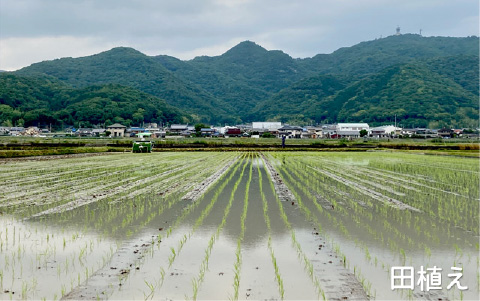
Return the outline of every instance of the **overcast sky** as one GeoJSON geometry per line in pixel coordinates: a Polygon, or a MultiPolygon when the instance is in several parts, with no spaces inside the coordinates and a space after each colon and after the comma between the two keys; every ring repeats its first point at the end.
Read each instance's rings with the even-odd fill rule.
{"type": "Polygon", "coordinates": [[[64,57],[76,57],[94,54],[119,46],[129,46],[149,55],[166,54],[185,60],[201,55],[220,55],[243,40],[251,40],[269,50],[278,49],[294,57],[310,57],[320,53],[330,53],[339,48],[394,34],[398,24],[402,33],[419,33],[421,28],[424,36],[479,36],[479,0],[473,0],[0,0],[0,70],[15,70],[36,62],[64,57]]]}

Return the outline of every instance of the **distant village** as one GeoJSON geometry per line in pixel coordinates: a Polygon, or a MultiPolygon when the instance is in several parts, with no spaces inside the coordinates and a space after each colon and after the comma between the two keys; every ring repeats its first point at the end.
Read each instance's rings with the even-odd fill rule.
{"type": "Polygon", "coordinates": [[[479,138],[479,129],[452,129],[446,128],[438,129],[416,128],[401,128],[394,125],[387,125],[375,127],[371,127],[366,123],[342,123],[313,126],[294,126],[277,122],[252,122],[254,123],[231,126],[216,127],[200,125],[178,124],[173,124],[163,127],[155,123],[145,124],[141,127],[127,127],[118,123],[113,124],[104,128],[78,128],[70,127],[61,132],[52,133],[49,129],[36,127],[0,127],[0,135],[7,136],[58,137],[65,136],[72,137],[101,137],[120,138],[124,137],[141,138],[172,138],[195,137],[219,137],[271,138],[302,139],[339,139],[372,138],[376,139],[385,138],[479,138]]]}

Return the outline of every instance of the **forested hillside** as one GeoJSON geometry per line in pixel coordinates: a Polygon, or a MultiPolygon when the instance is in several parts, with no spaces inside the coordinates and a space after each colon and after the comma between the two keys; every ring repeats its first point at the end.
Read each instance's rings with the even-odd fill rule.
{"type": "Polygon", "coordinates": [[[374,124],[392,123],[396,117],[404,126],[435,127],[459,127],[464,126],[475,127],[478,122],[478,89],[479,75],[474,70],[479,68],[477,56],[457,56],[423,60],[417,60],[413,63],[397,65],[357,80],[339,75],[322,75],[303,80],[279,92],[265,102],[259,104],[252,112],[261,116],[265,119],[274,119],[283,121],[294,120],[305,123],[313,120],[317,123],[350,122],[368,122],[374,124]]]}
{"type": "Polygon", "coordinates": [[[173,123],[187,122],[192,121],[190,116],[176,108],[169,105],[164,101],[156,97],[132,88],[114,84],[98,85],[93,85],[86,88],[74,88],[50,78],[28,78],[5,73],[1,73],[0,78],[0,123],[7,126],[24,126],[51,125],[58,128],[68,125],[76,125],[80,123],[85,127],[96,125],[111,124],[117,122],[127,125],[137,125],[144,122],[173,123]]]}
{"type": "MultiPolygon", "coordinates": [[[[191,120],[215,124],[247,122],[263,120],[277,120],[285,122],[304,123],[359,121],[377,124],[388,122],[395,116],[405,125],[471,126],[478,123],[478,102],[472,100],[478,97],[478,65],[479,37],[454,38],[448,37],[423,37],[419,35],[407,34],[370,41],[339,49],[331,54],[320,54],[311,58],[295,59],[279,50],[267,50],[251,41],[244,41],[221,55],[212,57],[201,56],[187,62],[165,55],[149,57],[131,48],[119,47],[96,55],[80,58],[67,58],[33,64],[14,73],[27,77],[49,76],[53,90],[61,83],[78,89],[96,85],[115,84],[132,88],[138,96],[141,91],[164,100],[187,114],[191,120]]],[[[39,99],[29,94],[13,103],[29,101],[21,110],[32,110],[39,99]]],[[[148,116],[155,116],[145,99],[143,108],[148,116]]],[[[136,122],[132,115],[129,121],[136,122]]],[[[20,109],[13,105],[12,110],[20,109]]]]}
{"type": "Polygon", "coordinates": [[[166,100],[169,104],[195,115],[200,119],[213,122],[227,118],[230,111],[214,97],[210,95],[190,82],[181,80],[153,59],[131,48],[119,47],[96,55],[79,58],[66,58],[34,64],[15,73],[24,76],[49,75],[78,88],[101,84],[118,84],[131,87],[166,100]]]}

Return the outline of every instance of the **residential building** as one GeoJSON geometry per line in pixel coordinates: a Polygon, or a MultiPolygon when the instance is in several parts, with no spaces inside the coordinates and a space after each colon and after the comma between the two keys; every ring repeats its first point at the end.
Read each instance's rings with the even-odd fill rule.
{"type": "Polygon", "coordinates": [[[325,138],[329,138],[333,139],[337,138],[336,127],[336,125],[332,124],[327,124],[322,126],[322,137],[325,138]]]}
{"type": "Polygon", "coordinates": [[[92,136],[92,133],[93,129],[91,128],[78,128],[80,129],[76,130],[75,134],[76,136],[85,137],[92,136]]]}
{"type": "Polygon", "coordinates": [[[307,132],[311,134],[310,137],[311,138],[315,139],[318,138],[323,138],[323,129],[322,127],[308,126],[306,128],[307,132]]]}
{"type": "Polygon", "coordinates": [[[242,131],[238,128],[234,127],[230,127],[226,129],[224,134],[226,137],[229,136],[234,137],[238,137],[242,135],[242,131]]]}
{"type": "Polygon", "coordinates": [[[92,135],[94,136],[98,136],[97,137],[105,134],[106,130],[107,129],[93,129],[92,131],[92,135]]]}
{"type": "Polygon", "coordinates": [[[284,125],[284,126],[278,129],[278,136],[280,137],[285,136],[288,138],[301,138],[302,132],[303,132],[303,128],[296,126],[284,125]]]}
{"type": "Polygon", "coordinates": [[[10,127],[8,127],[0,126],[0,135],[8,135],[10,132],[10,127]]]}
{"type": "Polygon", "coordinates": [[[114,124],[107,127],[107,128],[111,133],[111,137],[124,137],[126,129],[126,126],[117,123],[114,124]]]}
{"type": "Polygon", "coordinates": [[[359,138],[360,136],[360,131],[363,130],[369,131],[369,125],[366,123],[338,123],[336,126],[336,132],[337,138],[359,138]]]}
{"type": "Polygon", "coordinates": [[[437,135],[443,138],[449,138],[453,137],[453,133],[454,133],[451,129],[445,128],[441,128],[443,129],[438,130],[437,134],[439,134],[437,135]]]}
{"type": "Polygon", "coordinates": [[[173,124],[169,127],[168,132],[175,133],[180,133],[188,130],[188,125],[186,124],[173,124]]]}
{"type": "Polygon", "coordinates": [[[383,138],[395,136],[402,134],[402,128],[399,128],[392,125],[384,125],[386,126],[382,126],[371,128],[370,131],[370,136],[376,138],[383,138]]]}
{"type": "Polygon", "coordinates": [[[201,136],[206,137],[210,137],[215,135],[216,133],[216,129],[212,128],[201,128],[200,132],[201,134],[201,136]]]}

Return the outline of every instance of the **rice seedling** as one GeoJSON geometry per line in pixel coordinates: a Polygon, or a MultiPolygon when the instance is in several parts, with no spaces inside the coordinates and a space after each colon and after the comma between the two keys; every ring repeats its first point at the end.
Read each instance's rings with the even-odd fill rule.
{"type": "Polygon", "coordinates": [[[245,189],[245,193],[243,210],[240,221],[241,231],[239,236],[237,240],[237,246],[235,255],[236,259],[234,266],[234,278],[233,287],[234,289],[233,300],[238,300],[238,296],[239,292],[238,291],[240,283],[240,274],[242,262],[241,245],[243,241],[245,233],[245,221],[247,216],[248,204],[248,196],[250,185],[252,178],[252,172],[253,166],[250,162],[249,174],[245,189]]]}
{"type": "Polygon", "coordinates": [[[262,179],[262,173],[260,169],[260,165],[257,165],[257,169],[259,176],[259,189],[262,202],[263,213],[268,232],[268,241],[267,245],[269,249],[272,262],[274,269],[280,295],[280,296],[283,301],[285,292],[284,287],[283,280],[280,274],[275,255],[273,249],[272,244],[270,219],[268,213],[268,204],[265,197],[263,190],[262,179]]]}
{"type": "MultiPolygon", "coordinates": [[[[252,194],[244,200],[242,212],[232,212],[231,198],[235,192],[246,190],[246,182],[240,182],[236,177],[243,178],[247,163],[264,159],[249,153],[206,153],[188,152],[155,154],[134,158],[125,154],[55,160],[6,162],[0,166],[0,175],[3,185],[0,195],[0,289],[17,292],[9,298],[58,298],[94,276],[97,270],[107,266],[124,241],[134,240],[145,230],[160,227],[155,223],[168,219],[169,223],[162,232],[147,239],[150,246],[141,251],[155,259],[154,250],[166,250],[165,265],[171,267],[192,239],[203,232],[208,217],[217,211],[219,206],[225,209],[221,223],[205,239],[208,244],[201,256],[198,272],[192,276],[192,293],[195,299],[213,259],[212,250],[227,222],[227,216],[237,214],[240,218],[240,233],[234,240],[235,255],[232,299],[240,299],[240,287],[246,236],[247,218],[251,214],[252,194]],[[225,172],[194,201],[190,203],[181,198],[229,164],[225,172]],[[189,226],[190,231],[177,233],[194,211],[198,217],[189,226]],[[47,294],[44,279],[57,279],[47,294]],[[171,242],[173,233],[178,240],[171,242]],[[39,283],[33,288],[34,279],[39,283]]],[[[474,159],[415,155],[403,153],[382,153],[271,152],[264,155],[277,172],[279,177],[296,199],[292,207],[276,198],[274,203],[287,230],[293,249],[320,298],[326,298],[308,244],[289,219],[295,211],[312,224],[333,250],[343,268],[351,268],[369,295],[387,299],[386,291],[365,275],[387,272],[392,264],[423,264],[425,257],[432,265],[442,259],[437,248],[445,249],[445,259],[454,264],[469,263],[473,257],[478,266],[466,264],[464,279],[471,285],[479,284],[478,260],[479,188],[479,167],[474,159]],[[420,211],[400,208],[401,203],[420,211]],[[414,254],[423,254],[419,260],[414,254]]],[[[263,219],[267,228],[265,239],[269,251],[266,258],[273,268],[275,283],[280,299],[284,297],[285,278],[281,274],[283,265],[272,245],[273,219],[262,185],[265,170],[256,165],[260,190],[258,197],[263,206],[263,219]]],[[[166,271],[161,267],[158,283],[150,278],[146,279],[147,296],[162,286],[166,271]]],[[[455,298],[472,299],[471,292],[455,292],[455,298]]],[[[272,193],[276,197],[273,183],[269,180],[272,193]]],[[[407,292],[403,298],[415,298],[407,292]]]]}
{"type": "MultiPolygon", "coordinates": [[[[245,169],[247,165],[247,161],[244,162],[240,175],[234,185],[232,190],[226,207],[223,214],[222,220],[215,232],[211,235],[208,245],[206,250],[205,248],[205,256],[203,260],[197,277],[193,281],[195,282],[195,286],[193,288],[193,294],[192,299],[196,300],[198,292],[198,288],[201,284],[203,282],[205,273],[208,268],[208,263],[210,255],[217,238],[225,225],[227,221],[227,217],[229,216],[231,207],[233,203],[234,197],[244,173],[245,169]]],[[[228,177],[230,179],[236,171],[236,167],[233,173],[232,171],[232,176],[228,177]]],[[[215,193],[215,197],[218,197],[219,193],[215,193]]]]}

